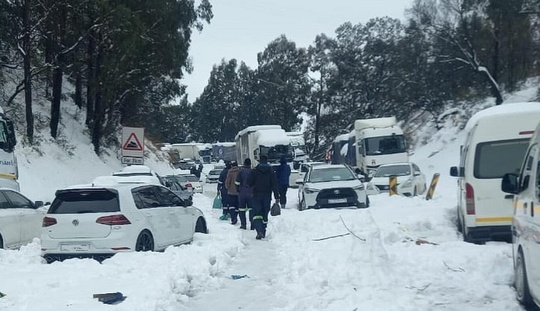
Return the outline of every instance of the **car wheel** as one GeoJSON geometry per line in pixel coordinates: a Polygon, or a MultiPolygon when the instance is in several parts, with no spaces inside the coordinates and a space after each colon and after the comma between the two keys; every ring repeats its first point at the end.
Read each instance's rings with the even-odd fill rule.
{"type": "Polygon", "coordinates": [[[370,207],[370,203],[369,196],[366,195],[366,208],[370,207]]]}
{"type": "Polygon", "coordinates": [[[138,251],[153,251],[154,249],[154,241],[152,236],[150,232],[146,230],[143,230],[139,235],[137,239],[136,244],[135,250],[138,251]]]}
{"type": "Polygon", "coordinates": [[[413,192],[413,197],[416,197],[417,195],[417,189],[415,186],[413,192]]]}
{"type": "Polygon", "coordinates": [[[3,249],[4,248],[3,239],[1,235],[0,236],[0,249],[3,249]]]}
{"type": "Polygon", "coordinates": [[[200,216],[197,220],[195,228],[195,232],[200,233],[208,234],[208,231],[205,220],[201,217],[200,216]]]}
{"type": "Polygon", "coordinates": [[[523,254],[520,248],[517,255],[515,269],[515,275],[514,286],[516,290],[516,299],[523,305],[527,307],[532,304],[532,298],[530,294],[527,278],[527,274],[526,267],[523,254]]]}
{"type": "Polygon", "coordinates": [[[463,226],[460,215],[459,214],[458,212],[457,217],[456,224],[458,232],[463,233],[463,226]]]}

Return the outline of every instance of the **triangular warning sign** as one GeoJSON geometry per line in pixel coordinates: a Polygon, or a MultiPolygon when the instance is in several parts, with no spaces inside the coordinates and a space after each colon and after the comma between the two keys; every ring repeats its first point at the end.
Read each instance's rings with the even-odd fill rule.
{"type": "Polygon", "coordinates": [[[131,133],[126,142],[123,146],[122,149],[126,150],[141,151],[143,150],[143,148],[141,144],[135,134],[136,133],[131,133]]]}

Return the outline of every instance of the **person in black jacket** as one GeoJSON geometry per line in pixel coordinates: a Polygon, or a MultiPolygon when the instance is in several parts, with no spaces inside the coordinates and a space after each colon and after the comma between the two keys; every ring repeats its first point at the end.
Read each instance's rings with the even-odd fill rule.
{"type": "Polygon", "coordinates": [[[231,167],[231,164],[228,160],[225,164],[225,169],[222,170],[218,179],[217,190],[221,195],[222,203],[222,208],[223,214],[220,218],[220,220],[228,220],[230,217],[229,213],[229,209],[228,194],[226,186],[225,188],[225,183],[228,172],[231,167]]]}
{"type": "Polygon", "coordinates": [[[260,240],[266,236],[266,229],[268,221],[268,216],[270,209],[272,192],[276,201],[279,200],[278,188],[275,174],[271,166],[267,162],[267,156],[261,154],[260,158],[260,162],[249,174],[247,182],[248,186],[252,187],[253,195],[252,199],[253,211],[253,223],[257,232],[256,239],[260,240]]]}

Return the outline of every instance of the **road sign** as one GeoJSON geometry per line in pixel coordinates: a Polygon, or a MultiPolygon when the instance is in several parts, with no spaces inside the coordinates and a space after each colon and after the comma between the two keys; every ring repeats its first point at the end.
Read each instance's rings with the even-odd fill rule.
{"type": "MultiPolygon", "coordinates": [[[[122,129],[122,157],[139,158],[143,159],[144,155],[144,128],[124,127],[122,129]]],[[[122,159],[122,160],[124,164],[124,159],[122,159]]]]}
{"type": "Polygon", "coordinates": [[[132,165],[143,165],[144,163],[144,158],[138,157],[125,157],[123,156],[121,160],[122,165],[123,164],[132,165]]]}

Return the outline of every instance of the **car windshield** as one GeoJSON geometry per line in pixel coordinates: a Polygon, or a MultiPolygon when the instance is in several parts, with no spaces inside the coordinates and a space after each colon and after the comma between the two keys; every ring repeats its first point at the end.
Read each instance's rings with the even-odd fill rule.
{"type": "Polygon", "coordinates": [[[410,175],[410,166],[408,165],[392,165],[390,166],[382,166],[377,169],[374,175],[374,177],[380,177],[399,176],[406,176],[410,175]]]}
{"type": "Polygon", "coordinates": [[[310,177],[309,182],[323,182],[338,181],[351,180],[355,180],[356,178],[352,172],[348,168],[344,167],[335,167],[337,168],[332,168],[316,169],[312,170],[310,177]]]}

